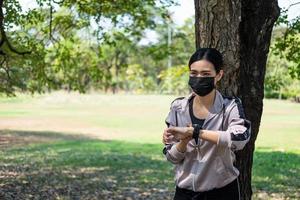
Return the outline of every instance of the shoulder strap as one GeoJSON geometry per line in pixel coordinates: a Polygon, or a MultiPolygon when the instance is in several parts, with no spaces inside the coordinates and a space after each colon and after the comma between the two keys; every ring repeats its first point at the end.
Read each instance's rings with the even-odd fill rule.
{"type": "MultiPolygon", "coordinates": [[[[178,125],[178,117],[177,110],[175,110],[175,116],[176,124],[176,128],[178,125]]],[[[171,106],[176,100],[180,100],[186,98],[183,96],[181,97],[179,97],[175,99],[171,102],[171,106]]]]}
{"type": "Polygon", "coordinates": [[[184,95],[183,97],[179,97],[174,99],[171,103],[171,104],[177,100],[180,100],[185,98],[184,95]]]}
{"type": "Polygon", "coordinates": [[[178,127],[178,121],[177,110],[175,110],[175,115],[176,123],[176,127],[178,127]]]}

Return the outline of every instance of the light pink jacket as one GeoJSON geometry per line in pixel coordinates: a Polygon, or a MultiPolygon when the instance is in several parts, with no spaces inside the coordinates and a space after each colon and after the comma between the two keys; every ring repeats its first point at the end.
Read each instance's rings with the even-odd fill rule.
{"type": "MultiPolygon", "coordinates": [[[[214,144],[210,142],[202,140],[196,145],[194,140],[192,140],[188,143],[186,152],[182,153],[177,150],[176,145],[177,141],[174,139],[171,144],[165,144],[165,147],[163,151],[167,160],[174,164],[175,178],[175,182],[178,187],[196,191],[206,191],[217,188],[223,187],[238,177],[239,173],[238,169],[234,166],[235,158],[234,151],[241,150],[250,139],[251,131],[251,122],[245,118],[242,104],[240,98],[231,98],[222,96],[220,92],[216,89],[216,97],[207,117],[203,125],[203,129],[212,130],[216,131],[219,135],[218,143],[214,144]]],[[[189,101],[194,93],[190,93],[187,97],[176,98],[171,104],[170,110],[165,121],[168,126],[173,126],[186,127],[188,123],[192,123],[189,111],[189,101]]]]}

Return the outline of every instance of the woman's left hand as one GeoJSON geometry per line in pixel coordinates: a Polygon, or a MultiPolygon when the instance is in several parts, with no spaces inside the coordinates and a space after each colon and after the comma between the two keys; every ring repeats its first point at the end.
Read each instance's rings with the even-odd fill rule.
{"type": "Polygon", "coordinates": [[[192,137],[193,133],[193,127],[189,126],[190,127],[173,127],[167,128],[166,132],[170,133],[170,134],[174,135],[175,138],[181,140],[185,139],[189,137],[192,137]]]}

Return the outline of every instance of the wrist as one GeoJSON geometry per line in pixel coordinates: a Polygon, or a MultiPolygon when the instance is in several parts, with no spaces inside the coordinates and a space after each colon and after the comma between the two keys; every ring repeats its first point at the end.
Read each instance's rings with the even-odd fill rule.
{"type": "Polygon", "coordinates": [[[176,146],[177,150],[182,153],[184,153],[186,150],[187,144],[188,143],[182,140],[180,140],[180,141],[176,146]]]}
{"type": "Polygon", "coordinates": [[[188,144],[190,140],[188,139],[182,139],[178,142],[182,145],[187,145],[188,144]]]}
{"type": "Polygon", "coordinates": [[[192,127],[188,127],[187,133],[188,131],[188,136],[191,137],[193,136],[194,128],[195,127],[190,126],[192,127]]]}
{"type": "Polygon", "coordinates": [[[199,138],[202,139],[203,129],[200,129],[199,134],[199,138]]]}

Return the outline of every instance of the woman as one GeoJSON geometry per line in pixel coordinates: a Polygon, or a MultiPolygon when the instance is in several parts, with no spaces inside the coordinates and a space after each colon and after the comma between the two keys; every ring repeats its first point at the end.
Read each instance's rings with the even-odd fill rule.
{"type": "Polygon", "coordinates": [[[213,48],[199,48],[191,57],[189,61],[189,66],[190,72],[188,85],[192,88],[193,92],[186,97],[181,97],[176,99],[171,103],[171,107],[166,120],[168,128],[164,130],[163,140],[165,147],[163,151],[168,161],[175,165],[175,178],[176,188],[174,200],[204,199],[207,200],[238,200],[240,197],[238,181],[239,171],[234,165],[235,159],[234,151],[241,150],[249,140],[251,131],[250,122],[245,117],[242,105],[239,98],[233,98],[222,96],[220,92],[215,88],[218,81],[220,81],[224,73],[222,69],[223,62],[222,55],[219,51],[213,48]]]}

